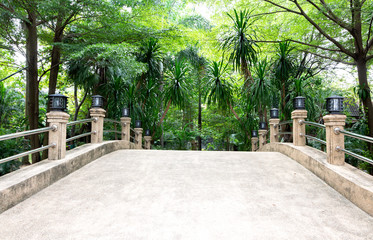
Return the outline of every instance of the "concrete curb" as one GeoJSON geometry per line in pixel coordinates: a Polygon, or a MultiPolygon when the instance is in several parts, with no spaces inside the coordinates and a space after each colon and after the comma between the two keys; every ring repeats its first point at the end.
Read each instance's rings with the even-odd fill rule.
{"type": "Polygon", "coordinates": [[[45,160],[35,164],[6,175],[0,178],[0,213],[1,213],[14,206],[57,181],[82,167],[100,157],[111,152],[123,149],[134,149],[134,144],[131,142],[129,147],[127,141],[108,141],[103,143],[93,144],[87,144],[69,151],[67,153],[65,158],[60,160],[45,160]]]}
{"type": "Polygon", "coordinates": [[[344,164],[343,166],[338,166],[327,163],[326,158],[326,153],[307,146],[295,146],[291,143],[269,143],[259,149],[259,151],[270,152],[279,152],[291,158],[299,163],[312,172],[357,206],[373,217],[373,176],[370,175],[360,170],[355,168],[348,164],[344,164]]]}

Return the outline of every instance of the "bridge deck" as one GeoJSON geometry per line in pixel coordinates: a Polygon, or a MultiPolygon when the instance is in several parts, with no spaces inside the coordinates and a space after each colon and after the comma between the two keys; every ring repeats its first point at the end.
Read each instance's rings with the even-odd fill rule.
{"type": "Polygon", "coordinates": [[[264,239],[339,239],[373,239],[373,219],[355,206],[311,173],[292,160],[279,153],[215,152],[143,151],[122,150],[107,155],[82,168],[0,215],[0,239],[35,239],[39,240],[48,239],[58,240],[63,239],[162,239],[253,239],[257,240],[264,239]]]}

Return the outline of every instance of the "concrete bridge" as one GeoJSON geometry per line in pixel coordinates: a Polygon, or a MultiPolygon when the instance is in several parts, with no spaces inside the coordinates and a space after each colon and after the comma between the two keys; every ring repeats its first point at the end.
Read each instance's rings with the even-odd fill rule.
{"type": "MultiPolygon", "coordinates": [[[[191,239],[325,239],[368,240],[373,239],[373,218],[335,190],[297,161],[279,152],[214,152],[135,150],[123,150],[123,141],[113,141],[95,144],[89,144],[67,152],[65,159],[51,161],[47,160],[2,177],[0,182],[1,206],[8,208],[19,199],[26,199],[0,214],[0,239],[35,239],[39,240],[48,239],[191,239]]],[[[318,164],[330,168],[327,163],[320,159],[323,153],[308,147],[298,148],[286,143],[284,149],[312,155],[313,166],[322,169],[318,164]]],[[[353,184],[360,184],[366,180],[364,187],[371,189],[372,185],[371,178],[366,174],[356,174],[353,184]]],[[[333,174],[340,174],[347,169],[334,169],[333,174]]],[[[344,188],[357,189],[350,185],[344,183],[344,188]]]]}

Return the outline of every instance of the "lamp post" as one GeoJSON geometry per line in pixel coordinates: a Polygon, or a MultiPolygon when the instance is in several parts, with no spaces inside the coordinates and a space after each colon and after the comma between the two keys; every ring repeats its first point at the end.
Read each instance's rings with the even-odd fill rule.
{"type": "Polygon", "coordinates": [[[345,144],[344,141],[344,134],[339,133],[339,130],[343,130],[345,125],[346,115],[342,114],[343,108],[343,97],[334,95],[326,99],[327,107],[329,114],[323,117],[325,128],[326,126],[326,142],[327,162],[336,165],[345,165],[345,155],[343,151],[339,151],[338,149],[344,149],[345,144]]]}
{"type": "Polygon", "coordinates": [[[66,131],[67,123],[70,115],[66,113],[67,107],[67,97],[61,94],[52,94],[48,96],[49,100],[50,108],[51,111],[47,113],[47,121],[49,124],[49,126],[54,126],[53,130],[49,131],[48,139],[49,145],[56,145],[52,148],[49,148],[48,153],[48,160],[56,160],[64,158],[66,153],[66,131]]]}
{"type": "Polygon", "coordinates": [[[101,143],[103,140],[103,134],[104,120],[106,111],[103,108],[103,97],[99,95],[96,95],[92,96],[92,105],[90,111],[90,115],[91,117],[97,119],[91,123],[91,131],[96,134],[91,134],[91,143],[101,143]]]}
{"type": "Polygon", "coordinates": [[[266,144],[267,124],[266,122],[260,122],[259,125],[259,132],[258,130],[259,136],[259,149],[262,145],[263,146],[266,144]]]}
{"type": "Polygon", "coordinates": [[[270,143],[277,142],[279,141],[278,131],[279,133],[279,121],[280,123],[279,114],[279,110],[276,108],[272,108],[270,111],[270,117],[271,119],[269,120],[270,128],[270,143]]]}
{"type": "Polygon", "coordinates": [[[146,129],[145,132],[145,138],[144,136],[145,143],[145,147],[146,149],[150,149],[151,147],[151,139],[152,141],[151,133],[150,129],[146,129]]]}
{"type": "Polygon", "coordinates": [[[304,122],[307,117],[307,111],[305,108],[305,97],[299,96],[295,98],[294,98],[293,102],[294,106],[294,110],[291,114],[291,115],[293,122],[293,144],[296,146],[305,146],[306,142],[305,133],[305,124],[302,123],[304,122]]]}
{"type": "Polygon", "coordinates": [[[126,107],[125,106],[122,110],[121,125],[122,123],[122,138],[120,138],[124,141],[125,147],[123,148],[128,149],[130,148],[130,128],[131,122],[130,113],[130,109],[126,107]]]}
{"type": "Polygon", "coordinates": [[[135,130],[134,128],[135,134],[135,149],[142,149],[142,132],[143,134],[142,124],[141,120],[136,120],[135,123],[135,130]]]}
{"type": "Polygon", "coordinates": [[[256,151],[257,150],[258,136],[258,131],[256,130],[252,130],[252,135],[250,136],[252,136],[251,140],[252,146],[252,151],[256,151]]]}

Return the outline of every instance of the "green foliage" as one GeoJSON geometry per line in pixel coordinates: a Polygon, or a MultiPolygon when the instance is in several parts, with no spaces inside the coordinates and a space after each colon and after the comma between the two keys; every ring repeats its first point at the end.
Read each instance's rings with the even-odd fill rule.
{"type": "Polygon", "coordinates": [[[165,78],[167,80],[166,87],[164,93],[165,104],[171,103],[180,108],[185,108],[186,104],[188,101],[188,87],[185,83],[187,75],[188,69],[186,65],[183,61],[175,60],[174,64],[166,71],[165,78]]]}

